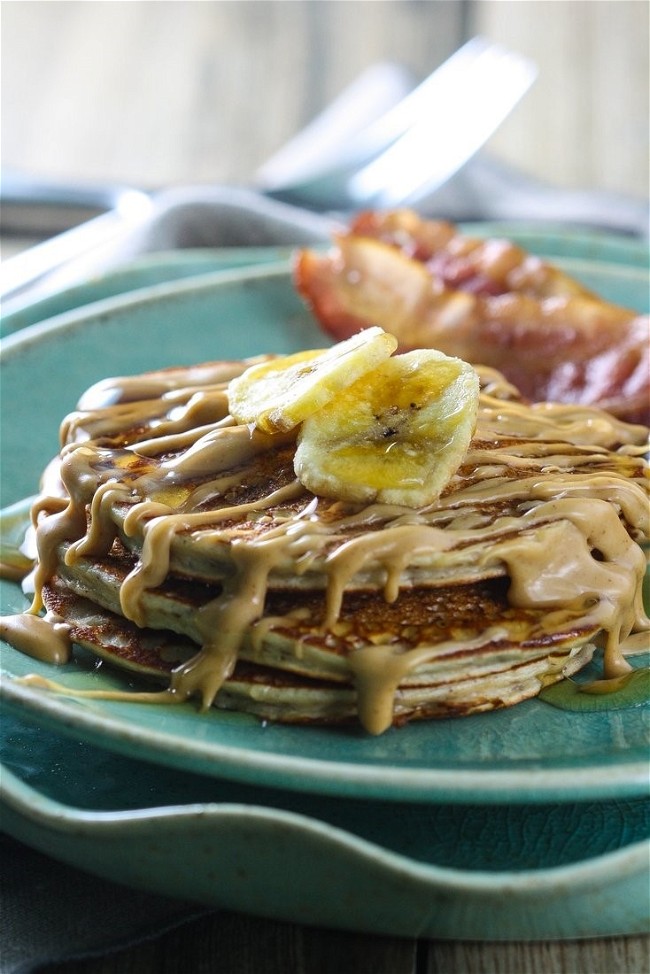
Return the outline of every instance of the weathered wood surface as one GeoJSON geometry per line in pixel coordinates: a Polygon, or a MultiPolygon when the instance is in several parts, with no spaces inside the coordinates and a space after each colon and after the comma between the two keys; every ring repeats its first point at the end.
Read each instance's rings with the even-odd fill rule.
{"type": "Polygon", "coordinates": [[[42,968],[39,974],[215,974],[642,974],[650,968],[650,947],[646,938],[638,937],[584,941],[497,944],[436,942],[377,937],[309,928],[225,913],[196,920],[155,940],[109,956],[42,968]]]}
{"type": "Polygon", "coordinates": [[[540,68],[537,83],[489,144],[497,155],[557,184],[648,193],[648,5],[640,0],[529,0],[479,0],[261,0],[210,2],[56,2],[4,3],[2,13],[2,109],[3,165],[53,175],[129,182],[147,187],[197,181],[246,181],[263,161],[369,65],[380,60],[396,61],[423,78],[468,36],[481,33],[535,59],[540,68]]]}

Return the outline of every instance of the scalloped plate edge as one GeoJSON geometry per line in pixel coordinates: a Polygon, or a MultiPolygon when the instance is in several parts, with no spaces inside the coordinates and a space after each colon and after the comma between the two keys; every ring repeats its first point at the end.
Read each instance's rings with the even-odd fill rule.
{"type": "Polygon", "coordinates": [[[44,797],[3,767],[0,797],[4,829],[12,836],[70,864],[80,866],[98,875],[154,892],[184,897],[215,907],[243,911],[289,921],[395,935],[488,940],[569,938],[638,934],[646,931],[650,914],[649,843],[645,841],[575,864],[532,872],[476,873],[421,864],[302,814],[243,804],[202,804],[102,813],[82,811],[44,797]]]}

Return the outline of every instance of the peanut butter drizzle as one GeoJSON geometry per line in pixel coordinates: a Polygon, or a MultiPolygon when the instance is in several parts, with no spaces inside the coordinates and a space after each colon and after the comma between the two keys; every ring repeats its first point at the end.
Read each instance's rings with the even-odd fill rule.
{"type": "Polygon", "coordinates": [[[167,704],[184,702],[184,698],[176,697],[170,689],[154,691],[87,690],[77,689],[72,690],[64,684],[59,683],[36,674],[28,674],[16,680],[22,685],[40,688],[66,696],[72,696],[76,698],[90,698],[123,702],[156,703],[163,703],[167,704]]]}
{"type": "Polygon", "coordinates": [[[56,665],[66,663],[70,659],[72,647],[68,626],[60,620],[23,613],[0,618],[0,637],[22,652],[36,659],[56,665]]]}
{"type": "Polygon", "coordinates": [[[7,561],[0,561],[0,578],[7,581],[20,583],[29,572],[31,566],[28,564],[18,566],[7,561]]]}
{"type": "MultiPolygon", "coordinates": [[[[215,382],[202,389],[199,370],[176,370],[173,379],[112,380],[97,390],[98,402],[108,389],[115,404],[104,409],[94,404],[92,390],[83,399],[86,411],[73,414],[62,425],[61,479],[69,500],[44,497],[34,506],[39,556],[35,574],[36,594],[31,612],[41,609],[41,588],[55,572],[62,544],[67,562],[108,553],[116,537],[132,540],[139,560],[120,588],[122,613],[139,625],[147,625],[141,595],[162,583],[175,565],[177,539],[189,534],[200,545],[228,548],[222,593],[195,612],[194,624],[202,643],[196,655],[173,672],[171,686],[175,700],[197,695],[208,708],[234,667],[241,642],[261,621],[270,578],[304,576],[324,591],[323,629],[332,627],[340,616],[344,593],[353,579],[374,578],[387,601],[395,601],[410,572],[461,571],[473,565],[511,578],[509,598],[514,606],[546,609],[550,627],[570,613],[606,632],[605,677],[612,680],[630,670],[619,647],[632,632],[650,629],[640,595],[646,560],[638,542],[650,537],[647,468],[642,458],[647,430],[625,424],[596,409],[549,405],[528,407],[512,399],[513,389],[489,371],[490,394],[482,393],[477,432],[461,470],[435,505],[419,511],[376,505],[321,514],[318,500],[293,481],[249,503],[210,507],[210,498],[223,498],[238,481],[238,466],[292,441],[292,437],[271,437],[234,424],[228,415],[225,387],[215,382]],[[273,527],[251,537],[237,537],[224,522],[238,522],[273,508],[273,527]],[[497,513],[500,504],[518,505],[517,516],[497,513]]],[[[357,686],[360,720],[371,733],[381,733],[392,721],[393,698],[401,682],[423,662],[444,654],[445,646],[425,646],[406,651],[388,644],[353,651],[346,664],[357,686]]]]}

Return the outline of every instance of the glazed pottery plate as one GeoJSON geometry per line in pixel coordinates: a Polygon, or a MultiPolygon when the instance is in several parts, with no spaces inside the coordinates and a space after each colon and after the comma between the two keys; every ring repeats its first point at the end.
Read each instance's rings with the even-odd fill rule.
{"type": "MultiPolygon", "coordinates": [[[[103,689],[122,685],[122,676],[77,660],[56,670],[2,646],[4,705],[55,729],[123,754],[234,781],[337,796],[407,801],[539,802],[635,797],[646,794],[649,721],[647,708],[576,713],[559,710],[539,700],[465,720],[417,723],[374,738],[354,729],[300,728],[264,724],[248,715],[219,712],[200,713],[193,703],[170,707],[67,696],[30,687],[15,679],[35,672],[73,689],[103,689]]],[[[103,300],[27,328],[5,340],[2,368],[2,498],[4,507],[36,492],[40,471],[58,448],[58,424],[87,386],[103,377],[210,359],[236,357],[322,346],[326,340],[293,290],[287,263],[227,271],[221,270],[180,281],[159,284],[103,300]]],[[[578,257],[559,257],[562,266],[609,299],[642,309],[647,299],[647,274],[638,266],[600,261],[578,249],[578,257]]],[[[21,611],[26,603],[18,586],[3,582],[3,613],[21,611]]]]}

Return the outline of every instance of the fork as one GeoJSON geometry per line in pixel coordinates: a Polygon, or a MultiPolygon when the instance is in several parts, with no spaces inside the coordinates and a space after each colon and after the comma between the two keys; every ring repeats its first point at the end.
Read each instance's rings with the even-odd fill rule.
{"type": "Polygon", "coordinates": [[[301,178],[293,165],[290,181],[268,180],[273,167],[263,169],[258,175],[263,189],[276,198],[317,209],[353,209],[366,206],[385,207],[414,203],[443,185],[479,150],[515,106],[534,81],[537,71],[533,62],[519,54],[479,36],[470,40],[395,106],[348,141],[337,162],[323,167],[308,167],[301,178]]]}

